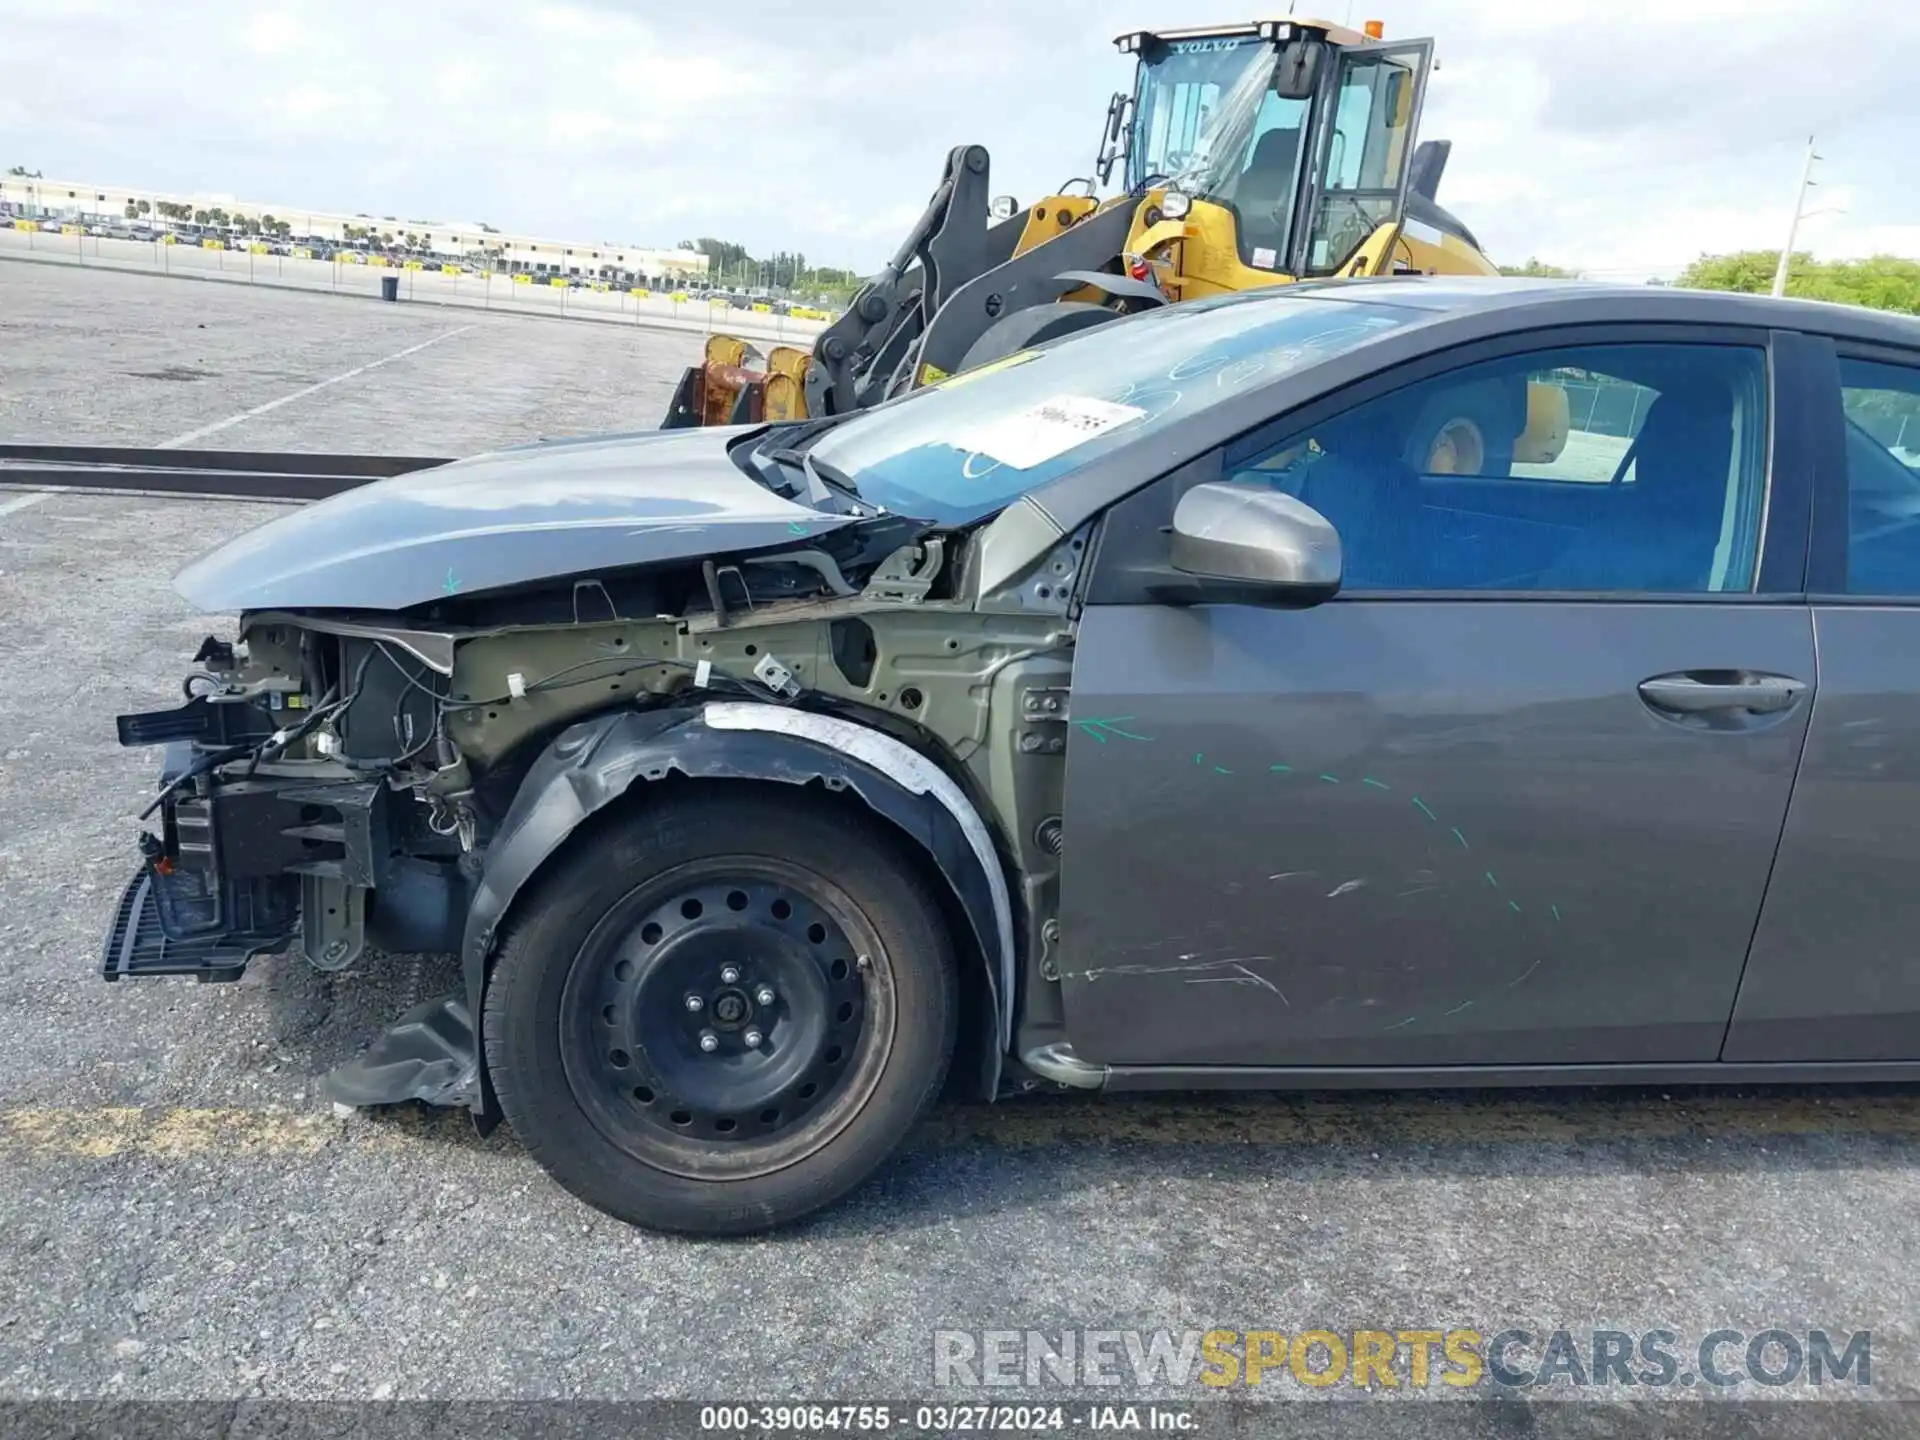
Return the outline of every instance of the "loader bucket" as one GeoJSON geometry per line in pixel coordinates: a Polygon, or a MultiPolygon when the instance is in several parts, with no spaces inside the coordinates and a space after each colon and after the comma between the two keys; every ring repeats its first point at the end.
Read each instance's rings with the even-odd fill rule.
{"type": "Polygon", "coordinates": [[[685,371],[661,429],[798,420],[806,417],[804,383],[810,356],[805,351],[778,345],[764,359],[754,347],[735,337],[715,334],[706,341],[704,362],[685,371]]]}
{"type": "Polygon", "coordinates": [[[764,419],[771,421],[793,421],[807,418],[805,384],[810,358],[808,352],[789,346],[776,346],[770,352],[765,382],[764,419]]]}

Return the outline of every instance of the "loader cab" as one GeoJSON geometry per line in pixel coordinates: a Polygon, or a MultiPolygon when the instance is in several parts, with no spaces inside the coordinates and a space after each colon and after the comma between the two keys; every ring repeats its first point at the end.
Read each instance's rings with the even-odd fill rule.
{"type": "Polygon", "coordinates": [[[1331,24],[1288,20],[1226,30],[1135,33],[1119,37],[1117,47],[1138,57],[1134,90],[1127,102],[1124,151],[1102,158],[1107,167],[1124,157],[1126,190],[1135,197],[1161,190],[1194,207],[1197,219],[1230,226],[1237,266],[1260,274],[1221,278],[1214,288],[1237,289],[1274,280],[1341,274],[1377,227],[1401,216],[1431,49],[1427,39],[1393,42],[1331,24]]]}

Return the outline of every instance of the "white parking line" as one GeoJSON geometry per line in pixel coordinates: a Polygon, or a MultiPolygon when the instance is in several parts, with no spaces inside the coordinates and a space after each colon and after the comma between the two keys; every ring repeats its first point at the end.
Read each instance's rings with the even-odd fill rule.
{"type": "Polygon", "coordinates": [[[52,490],[42,490],[24,493],[4,501],[0,501],[0,517],[17,512],[49,498],[54,494],[63,492],[52,490]]]}
{"type": "Polygon", "coordinates": [[[225,419],[190,431],[161,442],[158,448],[166,449],[179,448],[274,410],[322,390],[412,355],[474,329],[476,325],[466,325],[441,334],[389,356],[359,366],[225,419]]]}
{"type": "MultiPolygon", "coordinates": [[[[322,390],[412,355],[474,329],[477,325],[466,325],[441,334],[388,356],[359,366],[227,418],[160,442],[158,449],[179,448],[274,410],[322,390]]],[[[68,486],[25,492],[0,502],[0,518],[18,512],[60,493],[67,493],[68,486]]]]}

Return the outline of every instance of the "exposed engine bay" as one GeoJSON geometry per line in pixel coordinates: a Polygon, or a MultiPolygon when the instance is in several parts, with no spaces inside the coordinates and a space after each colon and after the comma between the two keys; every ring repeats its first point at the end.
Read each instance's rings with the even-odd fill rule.
{"type": "Polygon", "coordinates": [[[567,765],[572,749],[603,750],[616,729],[646,782],[733,777],[850,788],[951,860],[954,910],[975,943],[986,1008],[974,1059],[990,1094],[1010,1044],[1016,956],[1042,957],[1056,896],[1071,643],[1068,598],[1086,539],[1048,534],[1032,515],[1010,512],[983,530],[937,532],[923,522],[879,514],[774,551],[701,555],[443,597],[388,612],[330,607],[244,608],[233,641],[209,636],[194,657],[181,707],[119,718],[122,744],[166,746],[160,792],[143,818],[142,865],[125,892],[102,959],[105,978],[191,974],[206,982],[237,979],[255,957],[292,949],[323,971],[340,971],[380,952],[462,952],[469,992],[403,1018],[332,1090],[355,1104],[417,1099],[487,1111],[472,1029],[493,928],[517,888],[580,819],[634,780],[595,790],[567,765]],[[783,739],[779,757],[738,740],[703,745],[720,724],[783,739]],[[966,799],[945,808],[981,832],[970,837],[929,798],[941,786],[966,799]],[[852,728],[892,751],[867,753],[852,728]],[[1016,550],[1037,558],[1007,571],[1016,550]]]}

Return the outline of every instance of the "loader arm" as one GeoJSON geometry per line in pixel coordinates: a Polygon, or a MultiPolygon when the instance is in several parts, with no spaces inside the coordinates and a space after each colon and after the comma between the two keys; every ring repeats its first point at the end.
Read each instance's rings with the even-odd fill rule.
{"type": "MultiPolygon", "coordinates": [[[[1019,245],[1028,220],[1023,214],[993,224],[990,219],[990,158],[984,147],[964,144],[949,151],[939,183],[923,211],[887,264],[857,291],[845,313],[816,339],[805,373],[803,415],[826,416],[871,407],[904,387],[913,373],[912,360],[934,314],[967,281],[1008,261],[1019,245]]],[[[682,378],[662,429],[772,418],[796,418],[795,407],[772,404],[768,381],[794,369],[781,352],[775,352],[778,363],[760,368],[758,353],[736,340],[715,336],[740,352],[717,356],[710,342],[706,364],[691,367],[682,378]]]]}
{"type": "Polygon", "coordinates": [[[934,315],[961,284],[1011,257],[1024,225],[1013,220],[990,224],[990,159],[984,147],[964,144],[949,151],[941,180],[923,212],[889,262],[856,293],[845,314],[816,340],[807,386],[808,412],[817,416],[864,408],[885,399],[905,370],[908,355],[934,315]]]}
{"type": "Polygon", "coordinates": [[[1049,304],[1074,287],[1061,281],[1070,272],[1103,271],[1123,256],[1137,207],[1124,201],[1103,207],[1041,245],[971,277],[936,312],[918,352],[918,383],[928,383],[963,369],[974,346],[999,320],[1041,304],[1049,304]]]}

